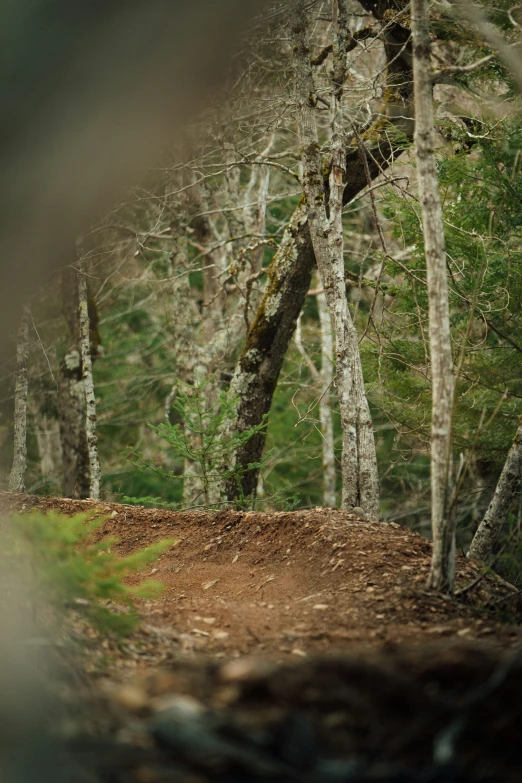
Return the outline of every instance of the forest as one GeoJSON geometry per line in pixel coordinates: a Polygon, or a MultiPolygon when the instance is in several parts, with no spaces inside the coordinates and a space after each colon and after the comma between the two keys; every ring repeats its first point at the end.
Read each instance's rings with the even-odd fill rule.
{"type": "MultiPolygon", "coordinates": [[[[41,79],[58,94],[34,103],[42,138],[37,139],[16,98],[6,157],[6,214],[0,218],[0,252],[13,260],[0,347],[0,510],[12,523],[2,528],[8,614],[16,590],[37,641],[52,614],[62,644],[80,664],[59,657],[58,668],[79,666],[84,717],[75,726],[72,758],[91,772],[65,772],[64,783],[158,783],[180,781],[515,781],[521,778],[515,738],[521,723],[520,591],[522,584],[522,43],[522,7],[500,0],[271,0],[163,10],[153,0],[149,16],[111,10],[100,20],[99,57],[91,52],[89,15],[41,79]],[[54,609],[43,608],[38,586],[40,579],[54,609]]],[[[77,27],[74,12],[49,23],[49,40],[77,27]]],[[[44,43],[33,64],[32,79],[49,54],[44,43]]],[[[22,774],[11,783],[37,783],[22,774]]]]}
{"type": "Polygon", "coordinates": [[[369,517],[397,521],[429,536],[434,501],[430,484],[430,453],[442,449],[443,516],[457,532],[458,547],[465,550],[486,513],[495,520],[495,538],[482,545],[481,560],[496,552],[508,571],[517,568],[520,457],[516,448],[519,410],[520,300],[520,115],[516,78],[491,35],[501,35],[506,47],[517,46],[519,27],[515,11],[495,5],[479,23],[449,4],[433,4],[425,33],[431,53],[417,68],[426,72],[434,160],[427,184],[421,178],[419,137],[415,143],[411,12],[399,3],[317,3],[305,9],[299,25],[284,2],[254,21],[211,104],[156,157],[145,182],[135,186],[70,248],[70,262],[52,269],[25,305],[2,361],[1,454],[5,487],[43,495],[120,500],[181,509],[234,507],[278,509],[321,507],[359,508],[369,517]],[[430,310],[431,292],[423,221],[436,192],[442,212],[433,238],[442,256],[446,311],[439,324],[430,310]],[[432,426],[432,395],[448,408],[447,434],[441,446],[432,426]],[[489,508],[508,456],[513,465],[499,508],[489,508]],[[438,369],[432,354],[447,350],[438,369]]]}

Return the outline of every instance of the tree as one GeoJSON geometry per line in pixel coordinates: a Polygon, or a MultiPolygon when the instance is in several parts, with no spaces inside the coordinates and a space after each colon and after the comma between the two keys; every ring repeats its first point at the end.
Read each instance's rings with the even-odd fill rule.
{"type": "Polygon", "coordinates": [[[320,372],[316,367],[303,345],[301,323],[303,314],[299,317],[295,334],[295,344],[309,371],[319,399],[319,421],[322,444],[323,504],[327,507],[336,507],[336,465],[334,445],[334,425],[331,404],[331,387],[333,382],[334,356],[334,344],[331,319],[323,289],[315,291],[311,291],[316,297],[320,328],[321,358],[320,372]]]}
{"type": "Polygon", "coordinates": [[[344,0],[338,2],[337,27],[333,52],[334,62],[332,74],[331,105],[332,114],[331,167],[327,193],[322,172],[323,168],[314,109],[316,99],[307,36],[307,19],[304,5],[299,3],[293,22],[295,76],[299,134],[302,152],[303,180],[306,208],[314,251],[333,324],[336,348],[336,382],[343,432],[342,477],[342,504],[344,508],[361,507],[368,519],[377,519],[379,514],[379,489],[375,448],[371,416],[364,386],[357,333],[350,314],[346,297],[345,282],[342,213],[346,168],[346,149],[342,99],[346,70],[348,6],[344,0]]]}
{"type": "Polygon", "coordinates": [[[507,457],[492,499],[471,543],[467,557],[487,565],[493,558],[502,527],[516,494],[520,489],[522,477],[522,417],[520,417],[518,429],[507,457]]]}
{"type": "MultiPolygon", "coordinates": [[[[82,360],[82,339],[80,317],[80,274],[73,265],[63,268],[61,284],[62,312],[68,324],[70,340],[66,348],[59,368],[57,402],[62,450],[62,462],[63,492],[66,497],[81,498],[91,497],[91,466],[87,430],[87,415],[85,382],[82,360]]],[[[101,342],[98,327],[98,315],[94,298],[87,293],[87,302],[89,325],[89,347],[91,362],[96,359],[100,351],[101,342]]]]}
{"type": "Polygon", "coordinates": [[[62,359],[59,370],[57,407],[59,417],[62,454],[63,493],[67,497],[85,498],[89,496],[90,488],[90,468],[85,425],[86,421],[85,394],[82,370],[80,340],[78,275],[73,267],[65,267],[62,273],[62,303],[63,313],[68,323],[71,339],[62,359]]]}
{"type": "Polygon", "coordinates": [[[14,431],[14,446],[13,461],[9,481],[9,492],[23,492],[25,488],[25,476],[27,461],[27,413],[28,379],[29,337],[30,306],[25,304],[22,310],[17,335],[17,345],[16,352],[17,363],[15,380],[14,431]]]}
{"type": "Polygon", "coordinates": [[[455,523],[451,505],[452,481],[452,423],[454,388],[444,234],[444,227],[438,182],[435,154],[435,133],[433,107],[433,90],[429,14],[426,0],[412,0],[413,74],[414,78],[415,124],[414,140],[426,262],[429,305],[429,333],[432,391],[431,461],[431,491],[433,552],[429,583],[432,588],[449,592],[453,591],[455,572],[455,523]]]}
{"type": "MultiPolygon", "coordinates": [[[[249,330],[230,386],[231,392],[238,401],[236,418],[227,425],[242,431],[260,423],[269,412],[287,349],[304,302],[316,260],[305,203],[300,202],[284,231],[279,247],[267,272],[268,277],[264,292],[249,330]]],[[[409,44],[409,30],[394,17],[390,20],[390,11],[396,7],[394,2],[378,4],[365,0],[362,4],[378,24],[378,30],[371,26],[350,37],[348,49],[355,50],[363,40],[381,40],[386,58],[384,101],[380,100],[379,105],[363,135],[363,146],[353,142],[346,148],[345,179],[342,196],[344,205],[351,202],[380,174],[387,169],[404,149],[406,139],[411,138],[413,130],[411,98],[411,54],[409,44]]],[[[237,452],[235,458],[246,469],[250,463],[259,463],[265,442],[265,433],[259,433],[237,452]]],[[[242,491],[245,496],[256,491],[258,470],[254,469],[244,471],[242,491]]],[[[223,491],[228,500],[234,500],[236,489],[229,485],[223,491]]],[[[317,59],[323,64],[331,47],[326,46],[317,59]]],[[[373,466],[368,472],[368,480],[373,473],[373,466]]],[[[368,434],[370,428],[367,421],[365,425],[368,434]]],[[[374,488],[369,493],[375,498],[374,488]]],[[[371,503],[375,509],[375,499],[371,503]]]]}
{"type": "Polygon", "coordinates": [[[97,442],[96,424],[97,420],[96,413],[96,402],[93,379],[90,336],[91,332],[90,325],[87,282],[86,275],[85,259],[81,256],[78,262],[78,301],[80,345],[82,378],[85,394],[85,431],[89,464],[89,474],[90,480],[89,497],[98,501],[100,497],[101,473],[97,442]]]}
{"type": "Polygon", "coordinates": [[[334,431],[332,411],[330,406],[331,388],[334,377],[334,343],[331,319],[324,291],[317,293],[317,303],[320,321],[321,337],[321,381],[319,411],[322,439],[323,496],[325,507],[336,507],[336,470],[334,446],[334,431]]]}

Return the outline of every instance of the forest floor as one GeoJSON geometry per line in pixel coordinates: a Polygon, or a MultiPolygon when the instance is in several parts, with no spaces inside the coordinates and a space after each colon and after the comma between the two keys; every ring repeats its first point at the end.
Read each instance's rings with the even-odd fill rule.
{"type": "MultiPolygon", "coordinates": [[[[117,536],[114,549],[123,555],[165,538],[177,541],[142,576],[153,577],[166,587],[158,599],[139,602],[142,625],[129,639],[117,643],[93,636],[84,669],[110,704],[101,732],[149,753],[143,726],[153,735],[158,754],[127,763],[127,781],[141,783],[272,780],[370,781],[449,780],[513,781],[522,779],[522,766],[516,737],[522,733],[522,671],[519,593],[497,577],[484,575],[461,555],[457,559],[457,596],[452,599],[426,590],[432,544],[419,535],[397,524],[371,523],[344,512],[323,508],[285,513],[234,512],[175,512],[114,504],[1,493],[0,509],[84,512],[104,518],[96,537],[117,536]],[[241,757],[243,750],[211,751],[197,745],[203,712],[212,718],[203,745],[211,734],[250,747],[257,759],[241,757]],[[195,732],[183,743],[180,736],[193,725],[195,732]]],[[[100,753],[93,762],[103,781],[119,780],[100,770],[100,753]]]]}
{"type": "Polygon", "coordinates": [[[518,625],[502,621],[517,609],[518,595],[489,575],[458,597],[458,589],[467,588],[481,575],[477,567],[460,555],[457,559],[457,600],[426,590],[432,544],[421,536],[397,524],[370,523],[351,514],[326,508],[289,512],[177,512],[124,505],[32,496],[10,496],[10,507],[58,511],[68,514],[88,511],[104,520],[95,537],[116,536],[114,550],[123,556],[163,539],[174,539],[176,543],[132,583],[149,576],[165,585],[161,597],[138,604],[147,631],[169,645],[169,655],[202,653],[206,657],[219,658],[258,654],[277,660],[295,656],[424,643],[441,638],[463,640],[488,640],[504,647],[517,642],[521,635],[518,625]]]}

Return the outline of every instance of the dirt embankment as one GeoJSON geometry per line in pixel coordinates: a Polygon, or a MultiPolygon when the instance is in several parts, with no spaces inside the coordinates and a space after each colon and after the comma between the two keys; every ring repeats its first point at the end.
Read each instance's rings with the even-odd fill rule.
{"type": "MultiPolygon", "coordinates": [[[[150,634],[158,633],[173,655],[200,651],[213,657],[236,656],[255,653],[281,660],[290,654],[302,657],[315,653],[352,651],[362,648],[429,642],[443,637],[461,640],[487,640],[507,646],[519,639],[518,626],[500,622],[500,609],[514,609],[515,594],[488,576],[454,601],[425,589],[432,545],[417,534],[396,524],[371,523],[344,512],[323,508],[288,513],[176,512],[88,501],[3,495],[3,508],[60,510],[67,514],[88,510],[106,518],[97,535],[118,537],[117,551],[126,554],[166,537],[178,541],[146,572],[166,586],[160,598],[142,603],[140,611],[150,634]]],[[[458,588],[469,586],[479,575],[477,568],[462,557],[457,558],[458,588]]]]}
{"type": "Polygon", "coordinates": [[[98,636],[91,639],[91,648],[105,655],[105,666],[87,654],[84,676],[59,653],[58,679],[46,678],[52,694],[58,692],[66,729],[59,760],[61,770],[70,766],[73,781],[104,783],[305,783],[518,783],[522,776],[519,740],[522,729],[522,663],[516,592],[459,557],[457,567],[460,597],[450,599],[425,590],[432,546],[418,535],[395,524],[371,524],[350,514],[326,509],[288,513],[176,513],[111,504],[1,494],[0,510],[59,510],[67,514],[86,512],[105,518],[96,536],[117,536],[116,550],[125,555],[165,537],[178,541],[146,572],[166,585],[161,598],[141,603],[142,627],[126,641],[112,644],[98,636]]]}

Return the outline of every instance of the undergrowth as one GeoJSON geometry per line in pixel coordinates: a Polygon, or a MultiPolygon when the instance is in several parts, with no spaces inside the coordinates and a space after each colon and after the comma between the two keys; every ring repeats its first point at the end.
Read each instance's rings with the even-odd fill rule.
{"type": "Polygon", "coordinates": [[[149,599],[159,596],[163,586],[154,580],[143,580],[136,586],[127,586],[123,580],[129,575],[138,573],[176,542],[167,538],[125,557],[119,557],[111,551],[118,538],[112,537],[94,542],[93,535],[104,519],[89,519],[89,514],[78,514],[71,517],[58,513],[36,512],[10,516],[3,535],[3,552],[8,565],[20,572],[28,571],[26,582],[30,584],[30,599],[35,607],[44,601],[60,611],[72,608],[84,615],[87,620],[100,631],[125,635],[135,629],[139,621],[134,598],[149,599]]]}

